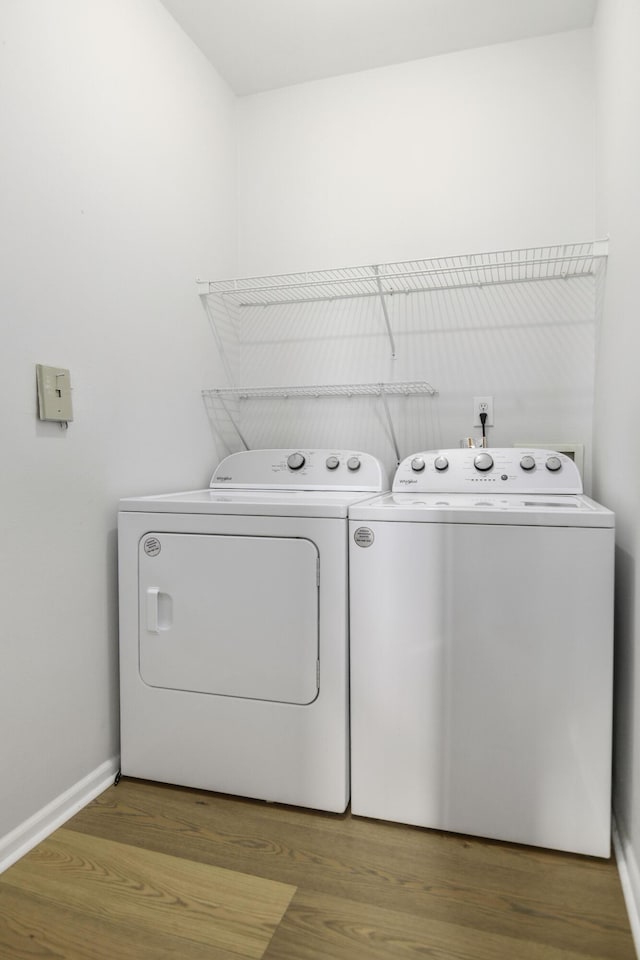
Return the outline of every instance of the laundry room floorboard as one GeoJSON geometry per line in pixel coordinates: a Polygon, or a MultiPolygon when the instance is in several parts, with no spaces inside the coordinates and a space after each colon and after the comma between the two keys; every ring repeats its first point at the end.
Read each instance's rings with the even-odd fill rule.
{"type": "Polygon", "coordinates": [[[615,863],[355,817],[317,812],[123,778],[0,877],[0,956],[18,960],[40,956],[80,960],[169,958],[223,960],[253,957],[272,960],[397,960],[429,956],[438,960],[634,960],[635,953],[615,863]]]}

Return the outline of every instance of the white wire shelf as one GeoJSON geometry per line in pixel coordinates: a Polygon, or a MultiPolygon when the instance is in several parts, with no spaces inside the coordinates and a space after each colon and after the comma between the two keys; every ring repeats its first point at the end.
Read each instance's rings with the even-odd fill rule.
{"type": "Polygon", "coordinates": [[[349,384],[293,386],[229,387],[205,389],[202,393],[206,408],[215,415],[217,404],[221,407],[227,420],[231,425],[246,450],[249,445],[239,425],[237,416],[229,405],[229,401],[264,399],[288,400],[298,398],[307,399],[330,398],[372,397],[381,399],[397,461],[399,463],[401,458],[393,419],[387,398],[393,396],[407,397],[416,396],[436,396],[438,391],[426,381],[403,381],[349,384]]]}
{"type": "MultiPolygon", "coordinates": [[[[396,354],[391,318],[391,298],[397,296],[546,281],[561,282],[598,276],[608,254],[608,238],[596,240],[479,253],[304,272],[223,280],[197,280],[197,288],[221,351],[230,380],[235,379],[224,355],[223,340],[228,337],[234,350],[241,346],[240,323],[242,310],[374,297],[373,317],[379,310],[384,322],[393,358],[396,354]]],[[[383,406],[397,457],[399,453],[389,402],[391,396],[434,396],[438,391],[425,381],[289,386],[222,387],[201,391],[211,417],[223,415],[247,449],[247,444],[239,426],[241,402],[251,400],[341,397],[377,397],[383,406]]],[[[303,315],[301,311],[290,318],[297,320],[303,315]]],[[[273,316],[279,321],[282,315],[277,311],[273,316]]]]}
{"type": "Polygon", "coordinates": [[[425,395],[434,396],[438,391],[426,381],[405,381],[403,382],[386,382],[350,384],[292,386],[227,387],[202,390],[203,397],[212,398],[250,400],[255,399],[280,399],[373,396],[404,396],[425,395]]]}
{"type": "Polygon", "coordinates": [[[608,255],[608,240],[599,240],[427,259],[332,269],[319,271],[213,281],[197,281],[199,294],[218,296],[238,307],[270,306],[364,297],[386,297],[395,295],[491,285],[567,279],[594,275],[598,262],[608,255]]]}

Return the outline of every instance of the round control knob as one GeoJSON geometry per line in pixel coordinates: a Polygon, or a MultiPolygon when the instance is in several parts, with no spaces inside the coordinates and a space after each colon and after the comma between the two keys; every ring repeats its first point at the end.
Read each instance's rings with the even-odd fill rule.
{"type": "Polygon", "coordinates": [[[359,457],[355,456],[349,458],[347,462],[347,466],[350,471],[355,471],[359,470],[361,466],[361,462],[359,457]]]}
{"type": "Polygon", "coordinates": [[[520,463],[521,468],[526,471],[532,471],[535,467],[535,461],[534,456],[526,455],[521,458],[520,463]]]}
{"type": "Polygon", "coordinates": [[[562,465],[559,457],[555,456],[550,456],[546,461],[546,468],[552,472],[556,472],[560,470],[562,465]]]}
{"type": "Polygon", "coordinates": [[[420,457],[414,457],[411,462],[411,467],[412,471],[417,472],[422,472],[425,468],[425,463],[424,458],[420,457]]]}
{"type": "Polygon", "coordinates": [[[494,463],[492,456],[487,453],[480,453],[474,457],[474,465],[476,469],[482,472],[486,472],[492,468],[494,463]]]}
{"type": "Polygon", "coordinates": [[[287,464],[290,469],[295,471],[301,469],[304,465],[306,461],[304,456],[301,453],[297,452],[290,455],[287,460],[287,464]]]}
{"type": "Polygon", "coordinates": [[[335,470],[339,465],[339,458],[336,456],[331,456],[326,459],[326,464],[327,469],[331,470],[335,470]]]}
{"type": "Polygon", "coordinates": [[[449,463],[448,459],[443,456],[438,456],[434,462],[434,466],[437,471],[442,472],[448,469],[449,463]]]}

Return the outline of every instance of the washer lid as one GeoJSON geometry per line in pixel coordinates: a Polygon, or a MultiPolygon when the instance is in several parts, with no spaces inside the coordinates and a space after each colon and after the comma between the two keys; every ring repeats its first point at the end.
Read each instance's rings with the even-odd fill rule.
{"type": "Polygon", "coordinates": [[[611,527],[615,525],[614,513],[584,495],[498,495],[479,490],[477,494],[443,493],[392,493],[377,497],[352,507],[348,513],[354,521],[425,522],[526,525],[531,526],[611,527]]]}

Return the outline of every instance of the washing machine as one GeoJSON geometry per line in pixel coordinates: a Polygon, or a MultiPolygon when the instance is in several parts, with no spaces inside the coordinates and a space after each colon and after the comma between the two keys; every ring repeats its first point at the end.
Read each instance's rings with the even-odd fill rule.
{"type": "Polygon", "coordinates": [[[381,462],[364,452],[324,450],[253,450],[234,454],[220,462],[207,489],[121,500],[118,520],[119,538],[121,770],[126,775],[331,811],[344,811],[349,795],[348,652],[348,510],[351,504],[389,488],[381,462]]]}
{"type": "Polygon", "coordinates": [[[508,448],[436,450],[409,457],[398,466],[391,493],[353,507],[350,513],[352,810],[353,814],[602,857],[610,853],[613,620],[614,514],[584,495],[576,463],[560,452],[508,448]]]}

